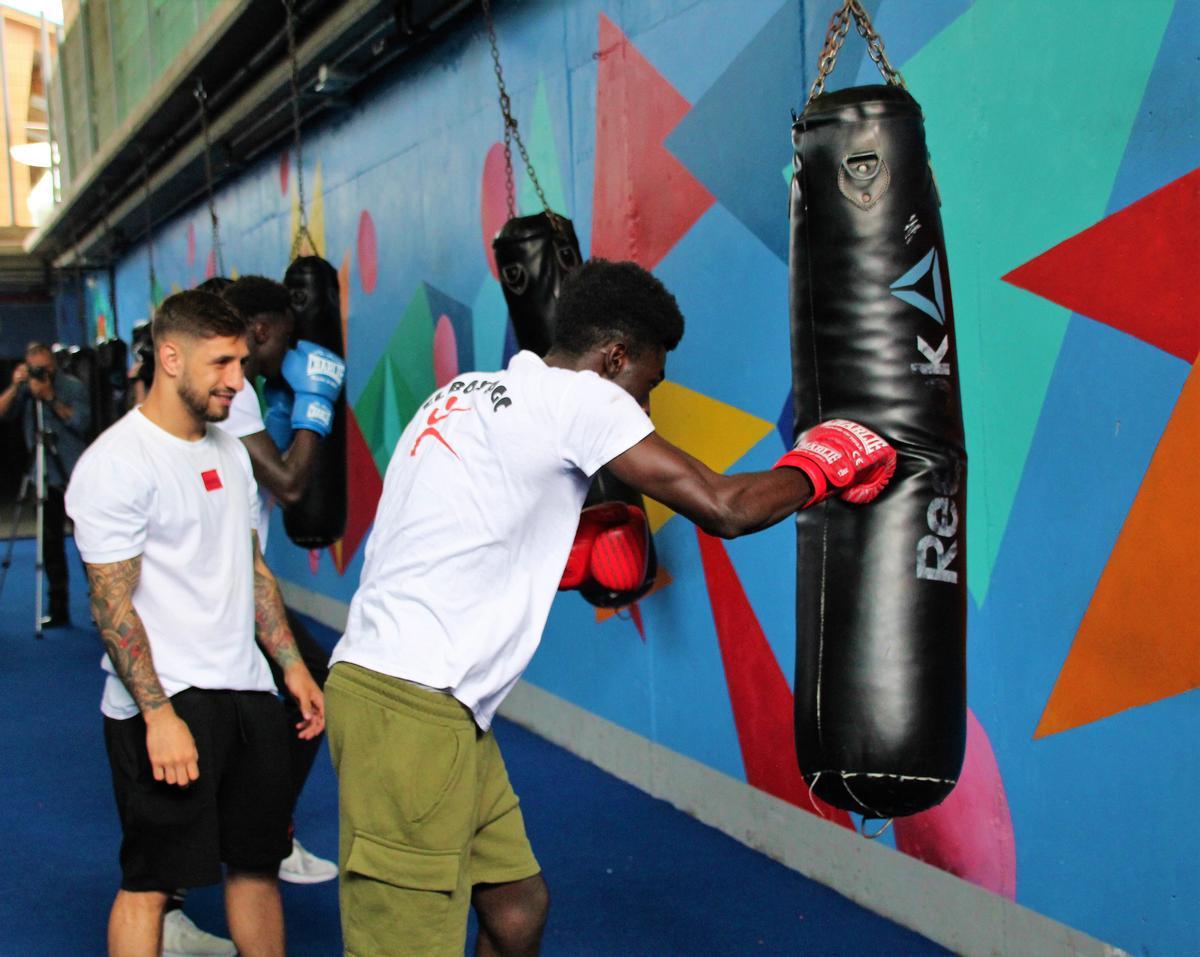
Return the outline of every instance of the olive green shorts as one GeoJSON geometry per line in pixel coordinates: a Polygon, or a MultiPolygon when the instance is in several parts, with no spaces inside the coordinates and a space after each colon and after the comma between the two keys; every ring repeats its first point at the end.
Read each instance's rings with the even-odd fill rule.
{"type": "Polygon", "coordinates": [[[325,686],[328,741],[339,785],[339,851],[341,916],[346,957],[375,957],[463,955],[472,887],[481,883],[503,883],[531,877],[541,872],[526,835],[519,805],[492,732],[480,733],[469,710],[451,696],[344,662],[334,666],[325,686]]]}

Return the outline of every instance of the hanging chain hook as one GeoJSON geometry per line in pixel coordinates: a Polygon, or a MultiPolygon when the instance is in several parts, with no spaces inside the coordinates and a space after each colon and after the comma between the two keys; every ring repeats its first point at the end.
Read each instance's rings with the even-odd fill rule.
{"type": "Polygon", "coordinates": [[[498,100],[504,123],[504,149],[506,176],[506,193],[509,219],[516,218],[515,190],[512,157],[512,143],[515,142],[531,182],[542,205],[555,230],[562,234],[563,226],[558,215],[551,210],[520,134],[517,121],[511,111],[511,102],[504,80],[490,0],[480,0],[486,23],[498,90],[498,100]]]}
{"type": "Polygon", "coordinates": [[[307,239],[314,255],[318,253],[317,245],[309,231],[304,187],[300,105],[299,65],[296,45],[294,0],[282,0],[286,15],[286,31],[290,69],[289,77],[291,97],[293,128],[293,147],[295,155],[299,224],[292,243],[290,258],[294,260],[298,255],[303,239],[307,239]]]}
{"type": "Polygon", "coordinates": [[[832,15],[818,64],[818,71],[805,105],[806,109],[815,97],[824,93],[826,81],[835,67],[838,56],[849,30],[850,21],[853,16],[857,32],[867,41],[868,54],[888,84],[906,88],[903,77],[891,64],[886,55],[882,38],[874,31],[869,16],[859,0],[844,0],[842,6],[832,15]]]}
{"type": "Polygon", "coordinates": [[[198,104],[204,147],[204,163],[208,210],[211,222],[211,238],[216,274],[223,277],[225,271],[220,238],[219,219],[216,208],[214,189],[214,176],[212,158],[212,147],[209,130],[207,104],[207,94],[201,79],[197,78],[193,92],[198,104]]]}
{"type": "Polygon", "coordinates": [[[146,241],[149,269],[150,304],[152,313],[157,305],[156,298],[158,285],[155,270],[153,240],[153,220],[151,206],[151,193],[148,155],[144,149],[142,155],[142,171],[143,177],[146,241]]]}

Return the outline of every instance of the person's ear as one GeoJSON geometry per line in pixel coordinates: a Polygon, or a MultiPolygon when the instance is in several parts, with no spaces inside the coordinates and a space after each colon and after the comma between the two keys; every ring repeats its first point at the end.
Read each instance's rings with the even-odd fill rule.
{"type": "Polygon", "coordinates": [[[167,376],[178,377],[182,370],[184,362],[183,350],[177,342],[167,339],[157,347],[157,367],[162,369],[167,376]]]}
{"type": "Polygon", "coordinates": [[[615,378],[620,374],[628,360],[627,348],[623,342],[618,341],[605,350],[604,357],[606,378],[615,378]]]}

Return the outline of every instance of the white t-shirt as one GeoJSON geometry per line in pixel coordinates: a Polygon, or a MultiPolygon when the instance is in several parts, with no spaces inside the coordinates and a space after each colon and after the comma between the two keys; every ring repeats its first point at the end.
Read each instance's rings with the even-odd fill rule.
{"type": "MultiPolygon", "coordinates": [[[[247,379],[245,386],[235,396],[226,419],[214,425],[238,439],[264,431],[265,427],[256,391],[247,379]]],[[[255,525],[261,550],[266,552],[270,510],[274,500],[266,490],[260,487],[258,491],[259,517],[255,525]]]]}
{"type": "MultiPolygon", "coordinates": [[[[212,427],[203,439],[192,442],[171,435],[144,416],[138,407],[109,428],[84,453],[74,471],[66,495],[66,510],[74,521],[76,542],[85,563],[105,564],[142,556],[140,579],[131,599],[146,630],[156,673],[168,696],[188,688],[273,691],[274,685],[266,660],[254,641],[253,559],[250,532],[257,515],[259,501],[248,455],[240,441],[212,427]]],[[[109,674],[100,710],[117,720],[134,716],[139,710],[105,655],[102,664],[109,674]]]]}
{"type": "Polygon", "coordinates": [[[649,418],[626,391],[593,373],[550,368],[532,352],[519,352],[503,372],[462,374],[428,399],[404,431],[389,464],[359,587],[351,603],[346,632],[335,648],[330,663],[344,661],[450,693],[471,710],[478,726],[486,730],[503,698],[520,677],[538,645],[569,552],[592,474],[654,431],[649,418]]]}

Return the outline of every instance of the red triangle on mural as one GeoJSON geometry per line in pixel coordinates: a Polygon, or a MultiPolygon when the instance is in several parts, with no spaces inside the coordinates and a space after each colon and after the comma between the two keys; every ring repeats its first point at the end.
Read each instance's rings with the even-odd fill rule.
{"type": "Polygon", "coordinates": [[[1200,542],[1193,523],[1200,508],[1200,497],[1195,480],[1196,436],[1200,434],[1200,368],[1197,364],[1189,375],[1079,628],[1037,728],[1035,738],[1060,732],[1200,687],[1200,630],[1195,625],[1195,601],[1190,584],[1200,579],[1200,542]]]}
{"type": "Polygon", "coordinates": [[[347,405],[346,449],[348,476],[347,520],[344,536],[329,550],[339,574],[343,574],[374,520],[377,505],[382,493],[382,480],[371,452],[351,407],[347,405]]]}
{"type": "Polygon", "coordinates": [[[1196,169],[1117,212],[1005,275],[1005,281],[1136,337],[1191,363],[1200,351],[1200,285],[1194,276],[1200,260],[1200,169],[1196,169]]]}
{"type": "Polygon", "coordinates": [[[714,202],[714,197],[663,145],[666,138],[691,108],[689,103],[673,88],[606,16],[600,13],[596,121],[596,148],[591,255],[612,260],[632,260],[651,270],[714,202]]]}
{"type": "Polygon", "coordinates": [[[812,795],[797,766],[793,725],[793,695],[742,586],[722,541],[697,529],[701,557],[748,784],[845,827],[852,827],[848,813],[829,805],[812,795]]]}

